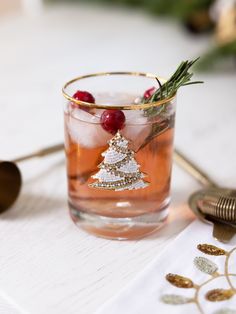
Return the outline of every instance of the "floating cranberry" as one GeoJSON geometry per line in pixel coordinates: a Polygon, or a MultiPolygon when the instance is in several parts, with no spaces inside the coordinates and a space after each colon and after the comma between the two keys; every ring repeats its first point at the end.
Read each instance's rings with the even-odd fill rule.
{"type": "Polygon", "coordinates": [[[120,110],[105,110],[102,114],[100,119],[103,129],[112,134],[116,134],[118,130],[120,130],[124,127],[125,123],[125,117],[124,113],[120,110]]]}
{"type": "Polygon", "coordinates": [[[149,98],[153,95],[156,90],[156,88],[155,87],[151,87],[151,88],[145,91],[144,96],[143,94],[144,99],[148,99],[149,98]]]}
{"type": "MultiPolygon", "coordinates": [[[[82,91],[78,90],[73,96],[73,98],[77,100],[86,102],[91,103],[95,103],[95,99],[92,94],[86,91],[82,91]]],[[[91,109],[88,107],[83,105],[79,105],[75,103],[72,102],[72,104],[77,106],[81,109],[88,112],[91,109]]]]}

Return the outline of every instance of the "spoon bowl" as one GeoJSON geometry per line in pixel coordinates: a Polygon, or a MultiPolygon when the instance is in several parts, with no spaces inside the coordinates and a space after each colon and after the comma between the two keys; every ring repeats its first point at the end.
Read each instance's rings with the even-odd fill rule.
{"type": "Polygon", "coordinates": [[[22,179],[20,171],[18,167],[14,162],[6,161],[1,161],[0,164],[0,213],[4,212],[5,211],[11,207],[16,200],[20,192],[22,183],[22,179]]]}

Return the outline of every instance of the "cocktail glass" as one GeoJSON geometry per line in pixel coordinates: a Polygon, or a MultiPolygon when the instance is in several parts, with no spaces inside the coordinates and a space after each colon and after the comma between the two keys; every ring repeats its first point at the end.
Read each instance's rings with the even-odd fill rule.
{"type": "MultiPolygon", "coordinates": [[[[65,133],[65,147],[67,167],[68,187],[68,202],[71,217],[76,224],[87,231],[96,235],[112,239],[133,239],[142,237],[155,231],[161,227],[167,219],[170,202],[170,188],[174,130],[176,96],[155,102],[146,103],[142,97],[143,93],[152,86],[159,87],[155,75],[147,73],[119,72],[106,72],[82,76],[67,82],[63,88],[63,94],[66,99],[64,109],[65,133]],[[121,110],[125,120],[118,130],[111,130],[104,125],[104,114],[121,110]],[[87,91],[95,97],[95,103],[85,102],[72,97],[77,90],[87,91]]],[[[164,83],[164,79],[158,78],[159,82],[164,83]]]]}

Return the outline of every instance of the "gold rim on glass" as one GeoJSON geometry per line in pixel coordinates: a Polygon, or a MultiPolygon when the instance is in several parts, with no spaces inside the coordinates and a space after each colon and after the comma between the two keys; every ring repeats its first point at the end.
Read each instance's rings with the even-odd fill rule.
{"type": "Polygon", "coordinates": [[[100,76],[120,75],[124,75],[139,76],[146,77],[156,79],[156,78],[166,83],[166,79],[164,79],[151,73],[135,72],[99,72],[97,73],[96,73],[80,76],[73,79],[69,81],[63,86],[62,91],[63,96],[70,101],[71,101],[79,105],[80,105],[93,108],[104,109],[112,109],[131,110],[144,109],[148,108],[162,105],[171,101],[175,98],[176,94],[176,93],[171,97],[161,100],[154,102],[143,104],[125,104],[117,105],[113,106],[108,104],[102,104],[90,103],[78,100],[72,97],[66,92],[66,88],[73,83],[82,79],[100,76]]]}

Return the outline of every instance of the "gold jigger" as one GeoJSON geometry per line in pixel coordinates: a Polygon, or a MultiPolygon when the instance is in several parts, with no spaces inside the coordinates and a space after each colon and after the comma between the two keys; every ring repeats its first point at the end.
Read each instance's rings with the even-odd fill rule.
{"type": "Polygon", "coordinates": [[[60,151],[64,148],[64,144],[57,144],[24,156],[18,158],[12,161],[0,161],[0,213],[5,211],[10,208],[17,198],[20,192],[22,184],[22,179],[20,170],[16,163],[17,163],[36,157],[42,157],[60,151]]]}
{"type": "Polygon", "coordinates": [[[20,171],[18,167],[14,162],[2,161],[0,163],[0,212],[2,212],[8,209],[14,202],[17,198],[19,194],[22,183],[22,180],[20,171]]]}

